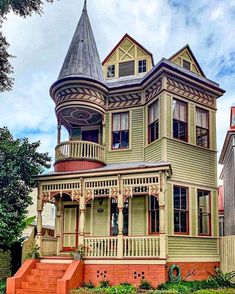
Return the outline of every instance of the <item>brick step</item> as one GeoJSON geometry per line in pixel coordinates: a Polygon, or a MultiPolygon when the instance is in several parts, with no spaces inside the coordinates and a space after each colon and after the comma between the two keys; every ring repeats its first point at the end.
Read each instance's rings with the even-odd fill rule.
{"type": "Polygon", "coordinates": [[[56,290],[52,289],[54,290],[50,290],[34,289],[18,289],[17,291],[16,289],[16,294],[56,294],[56,290]]]}
{"type": "Polygon", "coordinates": [[[42,262],[44,263],[37,263],[36,265],[36,269],[49,269],[58,270],[62,270],[66,271],[69,265],[68,264],[58,263],[48,263],[42,262]]]}
{"type": "Polygon", "coordinates": [[[48,290],[56,289],[56,281],[52,282],[42,282],[38,281],[40,282],[22,282],[21,287],[23,289],[41,289],[45,290],[50,289],[48,290]]]}
{"type": "Polygon", "coordinates": [[[34,282],[38,283],[45,282],[56,282],[58,279],[58,277],[45,276],[33,275],[27,275],[25,280],[27,281],[25,282],[34,282]]]}
{"type": "Polygon", "coordinates": [[[31,271],[31,275],[42,276],[48,276],[57,277],[59,278],[63,276],[65,272],[65,270],[61,270],[45,269],[32,269],[31,271]]]}

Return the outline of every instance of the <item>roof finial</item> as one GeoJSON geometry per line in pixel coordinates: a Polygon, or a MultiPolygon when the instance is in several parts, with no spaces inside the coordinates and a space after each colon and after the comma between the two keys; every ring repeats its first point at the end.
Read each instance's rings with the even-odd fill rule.
{"type": "Polygon", "coordinates": [[[83,12],[87,12],[87,0],[84,0],[83,12]]]}

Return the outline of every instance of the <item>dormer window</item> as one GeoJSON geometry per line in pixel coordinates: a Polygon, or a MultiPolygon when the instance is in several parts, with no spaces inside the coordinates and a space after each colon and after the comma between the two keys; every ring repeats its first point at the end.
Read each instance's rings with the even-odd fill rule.
{"type": "Polygon", "coordinates": [[[108,65],[107,70],[107,77],[110,78],[115,77],[115,65],[108,65]]]}
{"type": "Polygon", "coordinates": [[[147,71],[146,64],[146,60],[139,60],[138,65],[138,72],[141,73],[146,72],[147,71]]]}
{"type": "Polygon", "coordinates": [[[190,62],[189,62],[185,60],[183,60],[183,67],[188,70],[190,70],[190,62]]]}

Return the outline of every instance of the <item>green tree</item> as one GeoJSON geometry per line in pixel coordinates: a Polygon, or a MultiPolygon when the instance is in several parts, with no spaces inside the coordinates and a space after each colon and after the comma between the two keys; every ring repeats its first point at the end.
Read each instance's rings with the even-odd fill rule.
{"type": "MultiPolygon", "coordinates": [[[[44,2],[52,2],[55,0],[44,0],[46,1],[38,0],[0,0],[0,29],[5,18],[6,20],[6,15],[11,11],[19,16],[24,17],[31,16],[34,12],[40,15],[43,13],[43,9],[44,2]]],[[[7,52],[9,45],[6,39],[0,31],[0,92],[7,91],[12,89],[14,79],[10,76],[13,72],[13,68],[9,61],[13,56],[7,52]]]]}
{"type": "Polygon", "coordinates": [[[42,173],[44,169],[50,167],[50,159],[47,153],[39,153],[37,150],[41,142],[30,143],[27,138],[21,139],[14,139],[13,137],[7,128],[0,128],[0,248],[6,249],[11,247],[12,244],[20,237],[25,226],[25,220],[27,213],[27,208],[32,202],[31,198],[29,194],[36,185],[34,178],[38,174],[42,173]]]}

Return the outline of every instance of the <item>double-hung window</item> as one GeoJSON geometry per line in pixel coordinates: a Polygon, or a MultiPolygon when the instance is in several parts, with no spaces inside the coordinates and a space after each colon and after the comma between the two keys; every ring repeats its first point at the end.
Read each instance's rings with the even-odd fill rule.
{"type": "Polygon", "coordinates": [[[115,65],[108,65],[107,70],[107,76],[108,78],[115,77],[115,65]]]}
{"type": "Polygon", "coordinates": [[[159,233],[159,206],[158,199],[156,197],[152,196],[150,196],[149,201],[149,232],[150,234],[159,233]]]}
{"type": "Polygon", "coordinates": [[[184,187],[174,186],[173,197],[174,195],[174,232],[177,233],[188,234],[188,189],[184,187]]]}
{"type": "Polygon", "coordinates": [[[149,106],[148,111],[148,134],[149,140],[148,138],[149,143],[150,143],[158,139],[159,137],[159,100],[157,100],[149,106]]]}
{"type": "Polygon", "coordinates": [[[187,103],[174,99],[173,102],[173,137],[180,140],[185,141],[187,141],[188,124],[187,113],[187,103]]]}
{"type": "Polygon", "coordinates": [[[141,73],[146,72],[146,60],[139,60],[138,63],[138,72],[141,73]]]}
{"type": "Polygon", "coordinates": [[[208,148],[209,148],[209,113],[208,111],[197,107],[196,110],[196,143],[198,146],[202,146],[208,148]]]}
{"type": "Polygon", "coordinates": [[[129,148],[129,114],[128,112],[125,112],[121,113],[116,113],[112,115],[112,149],[125,149],[129,148]]]}
{"type": "Polygon", "coordinates": [[[211,224],[210,215],[211,215],[210,208],[210,192],[202,190],[198,190],[197,194],[198,206],[198,234],[201,235],[210,235],[210,226],[211,228],[210,222],[211,224]]]}

